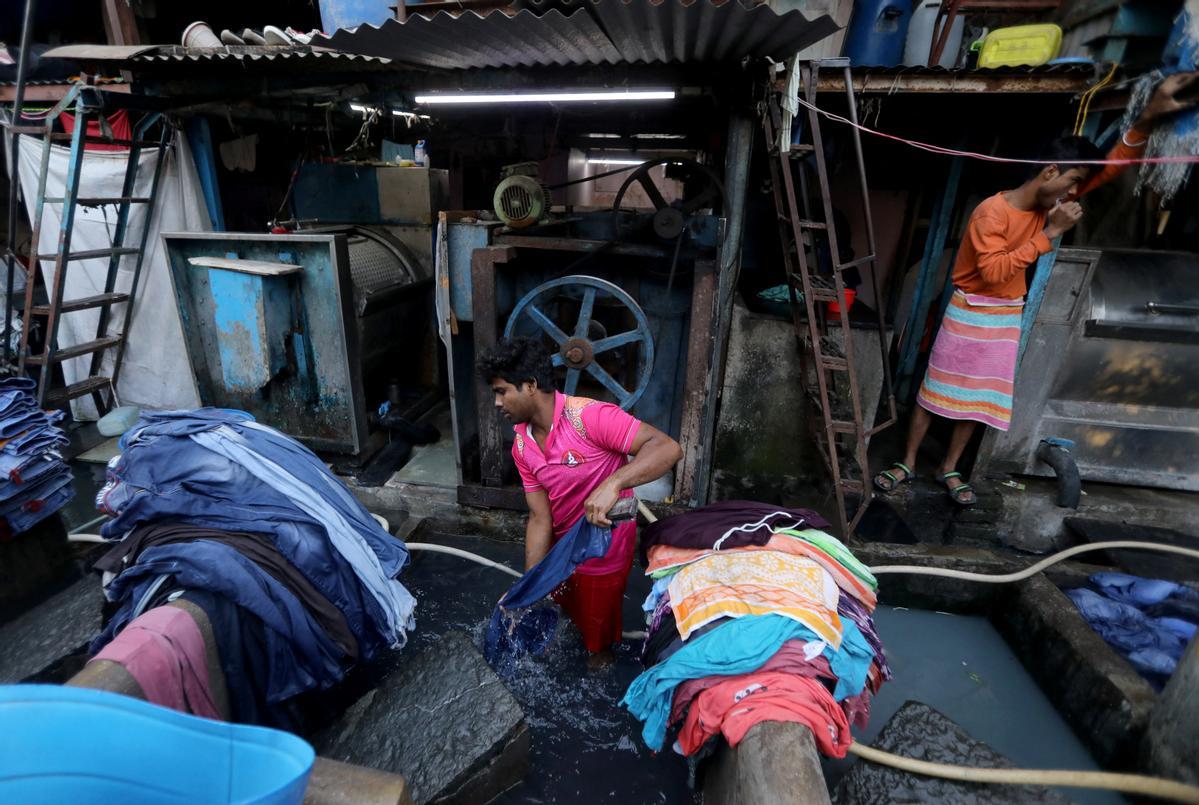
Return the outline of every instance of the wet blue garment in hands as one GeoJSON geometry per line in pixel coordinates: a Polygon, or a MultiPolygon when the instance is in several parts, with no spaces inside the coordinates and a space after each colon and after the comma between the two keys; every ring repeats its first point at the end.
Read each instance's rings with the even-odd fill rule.
{"type": "Polygon", "coordinates": [[[494,609],[484,640],[484,656],[492,666],[502,670],[512,668],[524,655],[541,653],[553,637],[559,618],[557,609],[552,606],[535,606],[569,578],[579,564],[589,559],[606,555],[611,541],[611,529],[591,525],[584,516],[557,542],[540,562],[526,572],[507,592],[494,609]]]}

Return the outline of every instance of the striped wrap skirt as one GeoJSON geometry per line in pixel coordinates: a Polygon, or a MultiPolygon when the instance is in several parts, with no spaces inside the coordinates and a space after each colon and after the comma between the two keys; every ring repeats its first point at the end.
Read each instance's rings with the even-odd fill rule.
{"type": "Polygon", "coordinates": [[[1008,431],[1011,417],[1013,389],[1022,322],[1023,300],[1003,299],[969,294],[956,288],[930,355],[928,370],[917,396],[917,403],[933,414],[956,420],[974,420],[1003,431],[1008,431]]]}

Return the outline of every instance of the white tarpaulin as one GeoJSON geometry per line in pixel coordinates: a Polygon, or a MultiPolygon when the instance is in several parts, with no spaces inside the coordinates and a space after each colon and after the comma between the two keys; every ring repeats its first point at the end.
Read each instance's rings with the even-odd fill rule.
{"type": "MultiPolygon", "coordinates": [[[[198,397],[186,350],[160,232],[211,230],[200,184],[185,136],[177,132],[164,164],[117,389],[120,402],[155,409],[198,407],[198,397]]],[[[127,152],[87,151],[79,187],[79,197],[117,197],[121,194],[128,156],[127,152]]],[[[70,251],[110,248],[117,210],[116,206],[77,207],[70,251]]],[[[103,293],[109,259],[105,258],[71,262],[66,273],[65,301],[103,293]]],[[[57,342],[60,349],[95,339],[99,312],[96,308],[62,314],[57,342]]],[[[25,193],[26,208],[32,221],[42,143],[21,137],[19,160],[20,180],[25,193]]],[[[69,160],[69,147],[52,146],[45,192],[47,197],[62,197],[69,160]]],[[[47,204],[44,209],[37,253],[53,254],[57,251],[62,204],[47,204]]],[[[142,151],[134,196],[149,197],[156,153],[151,149],[142,151]]],[[[138,246],[149,205],[132,204],[124,247],[138,246]]],[[[63,362],[63,372],[68,385],[88,377],[90,355],[63,362]]],[[[122,256],[115,290],[128,291],[132,277],[136,255],[122,256]]],[[[92,400],[88,396],[72,402],[72,412],[77,419],[95,419],[96,411],[92,400]]],[[[113,305],[108,334],[117,334],[123,325],[126,304],[113,305]]],[[[101,375],[111,376],[114,351],[106,349],[101,375]]],[[[42,260],[47,286],[53,281],[54,261],[42,260]]]]}

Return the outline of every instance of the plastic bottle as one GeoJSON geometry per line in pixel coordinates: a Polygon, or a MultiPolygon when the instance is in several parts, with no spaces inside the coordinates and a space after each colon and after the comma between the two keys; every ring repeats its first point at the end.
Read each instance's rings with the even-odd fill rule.
{"type": "Polygon", "coordinates": [[[417,165],[423,167],[428,167],[426,144],[426,140],[422,139],[417,141],[414,151],[414,160],[417,165]]]}

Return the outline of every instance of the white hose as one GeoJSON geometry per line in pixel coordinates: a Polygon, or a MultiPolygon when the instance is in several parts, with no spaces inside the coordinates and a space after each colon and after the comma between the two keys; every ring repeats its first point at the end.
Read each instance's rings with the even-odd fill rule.
{"type": "Polygon", "coordinates": [[[1046,568],[1078,554],[1109,549],[1137,549],[1177,554],[1199,559],[1199,550],[1170,545],[1137,541],[1107,541],[1072,547],[1049,556],[1020,571],[1004,574],[986,574],[942,568],[925,567],[910,565],[892,565],[871,567],[870,571],[875,575],[904,573],[909,574],[935,576],[988,583],[1008,583],[1021,581],[1030,578],[1046,568]]]}
{"type": "Polygon", "coordinates": [[[918,760],[890,753],[855,742],[849,746],[849,751],[867,761],[889,766],[908,772],[964,782],[980,783],[1064,786],[1111,790],[1157,797],[1193,805],[1199,805],[1199,787],[1165,779],[1141,775],[1104,772],[1085,772],[1069,770],[1048,770],[969,767],[918,760]]]}
{"type": "Polygon", "coordinates": [[[522,577],[521,573],[505,565],[467,551],[443,545],[424,543],[406,543],[405,545],[408,550],[422,551],[452,555],[472,561],[482,565],[496,569],[516,578],[522,577]]]}

